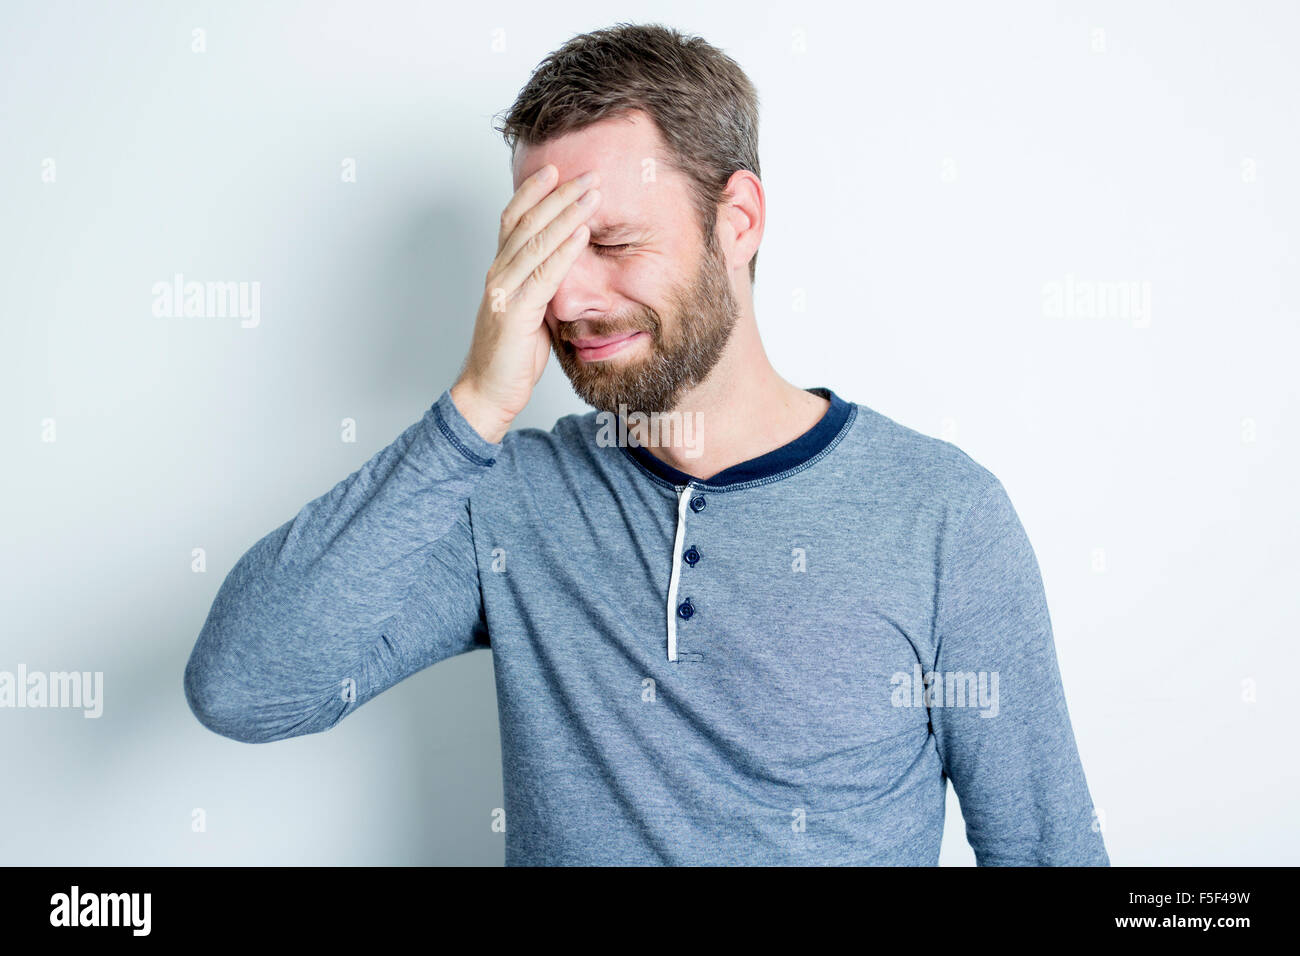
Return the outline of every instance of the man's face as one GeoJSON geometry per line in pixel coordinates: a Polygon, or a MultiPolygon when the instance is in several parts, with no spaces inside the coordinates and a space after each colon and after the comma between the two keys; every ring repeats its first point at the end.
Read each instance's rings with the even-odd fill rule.
{"type": "Polygon", "coordinates": [[[539,146],[521,147],[514,165],[515,187],[547,162],[557,166],[561,183],[590,169],[598,172],[601,201],[588,223],[592,236],[549,304],[545,317],[556,355],[577,394],[592,407],[609,412],[668,412],[676,406],[683,393],[705,379],[720,359],[740,312],[725,264],[712,232],[703,240],[684,176],[661,162],[661,140],[651,121],[641,112],[604,121],[539,146]]]}

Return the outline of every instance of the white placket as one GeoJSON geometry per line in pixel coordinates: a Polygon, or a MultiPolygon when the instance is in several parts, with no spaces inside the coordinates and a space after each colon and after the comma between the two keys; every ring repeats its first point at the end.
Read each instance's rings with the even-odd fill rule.
{"type": "Polygon", "coordinates": [[[676,533],[674,545],[673,562],[667,601],[667,652],[669,662],[678,661],[677,651],[676,630],[677,613],[676,600],[679,586],[685,529],[686,511],[692,488],[689,483],[680,489],[677,516],[676,533]]]}

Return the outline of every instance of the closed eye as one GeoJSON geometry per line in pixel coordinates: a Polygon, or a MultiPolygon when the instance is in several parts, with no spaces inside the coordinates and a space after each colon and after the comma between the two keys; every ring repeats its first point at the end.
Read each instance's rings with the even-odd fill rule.
{"type": "Polygon", "coordinates": [[[592,243],[593,247],[598,250],[597,255],[610,255],[615,254],[618,250],[622,250],[627,248],[631,245],[627,243],[614,245],[602,245],[592,243]]]}

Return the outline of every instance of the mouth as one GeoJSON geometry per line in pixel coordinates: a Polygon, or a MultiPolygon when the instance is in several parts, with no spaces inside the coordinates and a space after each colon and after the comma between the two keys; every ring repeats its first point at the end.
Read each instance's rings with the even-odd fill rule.
{"type": "Polygon", "coordinates": [[[621,352],[649,333],[643,331],[636,331],[617,335],[587,339],[579,339],[570,343],[578,357],[586,362],[603,360],[621,352]]]}

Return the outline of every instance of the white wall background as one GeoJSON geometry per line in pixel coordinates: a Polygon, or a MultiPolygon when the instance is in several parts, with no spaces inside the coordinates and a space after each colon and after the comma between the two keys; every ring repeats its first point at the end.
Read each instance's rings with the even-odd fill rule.
{"type": "MultiPolygon", "coordinates": [[[[488,824],[502,792],[491,654],[451,659],[393,688],[328,734],[251,747],[211,735],[192,718],[182,694],[182,669],[222,578],[246,547],[388,444],[453,381],[466,347],[501,208],[511,193],[506,148],[490,127],[543,56],[573,34],[622,20],[665,22],[719,44],[747,69],[762,95],[762,164],[770,211],[756,285],[761,331],[780,372],[955,442],[1005,482],[1040,557],[1075,731],[1114,864],[1300,864],[1293,698],[1297,659],[1297,223],[1300,211],[1298,10],[1290,3],[925,3],[704,5],[698,4],[148,3],[7,2],[0,13],[0,500],[5,504],[0,573],[0,669],[103,671],[104,715],[95,721],[74,710],[0,710],[0,862],[22,864],[501,863],[504,845],[488,824]],[[151,288],[179,272],[192,279],[261,282],[261,320],[155,318],[151,288]],[[1072,281],[1149,283],[1149,314],[1053,317],[1044,288],[1072,281]],[[340,441],[342,419],[356,419],[357,442],[340,441]],[[191,571],[192,548],[206,549],[207,572],[191,571]],[[357,182],[340,182],[344,159],[356,159],[357,182]],[[206,811],[206,832],[191,830],[193,808],[206,811]],[[193,30],[206,30],[206,52],[192,52],[193,30]]],[[[554,361],[520,425],[549,427],[558,416],[583,409],[554,361]]],[[[951,800],[943,863],[974,862],[951,800]]]]}

